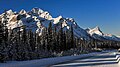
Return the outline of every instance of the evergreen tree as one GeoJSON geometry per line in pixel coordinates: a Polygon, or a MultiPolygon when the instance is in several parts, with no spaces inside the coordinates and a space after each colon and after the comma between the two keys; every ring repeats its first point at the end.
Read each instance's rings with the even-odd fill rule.
{"type": "Polygon", "coordinates": [[[71,47],[74,48],[75,48],[74,41],[74,37],[73,28],[71,24],[71,47]]]}
{"type": "Polygon", "coordinates": [[[59,33],[60,37],[58,38],[60,38],[59,41],[60,45],[59,43],[60,46],[60,49],[63,50],[64,49],[63,46],[64,48],[63,39],[63,32],[62,23],[59,25],[61,25],[59,33]]]}
{"type": "Polygon", "coordinates": [[[4,43],[3,42],[3,38],[5,37],[3,37],[4,33],[4,30],[3,25],[0,20],[0,44],[4,43]]]}
{"type": "Polygon", "coordinates": [[[48,30],[49,29],[45,28],[42,33],[41,38],[41,45],[43,50],[49,50],[47,49],[48,47],[47,48],[48,44],[48,30]]]}
{"type": "Polygon", "coordinates": [[[30,47],[30,51],[35,51],[35,46],[33,37],[33,33],[30,29],[28,32],[28,43],[30,47]]]}
{"type": "Polygon", "coordinates": [[[57,34],[56,25],[53,30],[53,50],[56,51],[57,51],[57,34]]]}
{"type": "Polygon", "coordinates": [[[0,62],[4,62],[4,57],[5,59],[4,53],[4,49],[5,47],[3,43],[4,41],[3,42],[4,34],[4,30],[3,25],[0,20],[0,62]]]}
{"type": "Polygon", "coordinates": [[[0,51],[0,57],[1,55],[0,59],[2,63],[4,59],[5,60],[6,60],[8,56],[7,52],[8,40],[8,29],[6,25],[7,23],[7,12],[5,10],[3,17],[3,21],[0,21],[0,27],[1,25],[0,29],[1,28],[0,34],[0,38],[3,40],[0,40],[1,41],[0,46],[1,44],[0,51]]]}
{"type": "Polygon", "coordinates": [[[66,33],[64,31],[63,36],[63,50],[66,50],[67,49],[66,40],[66,33]]]}
{"type": "Polygon", "coordinates": [[[48,50],[52,50],[53,49],[52,46],[52,42],[53,44],[52,39],[52,22],[49,23],[48,32],[48,50]]]}

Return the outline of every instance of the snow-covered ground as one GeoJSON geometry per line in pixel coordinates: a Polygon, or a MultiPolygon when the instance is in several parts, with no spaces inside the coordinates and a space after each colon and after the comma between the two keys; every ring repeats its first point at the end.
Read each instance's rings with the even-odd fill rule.
{"type": "Polygon", "coordinates": [[[105,51],[105,53],[94,56],[89,58],[83,59],[79,59],[67,62],[63,63],[50,66],[51,67],[120,67],[119,58],[120,60],[119,56],[120,58],[120,53],[116,52],[112,52],[108,51],[109,52],[105,51]]]}
{"type": "Polygon", "coordinates": [[[81,66],[88,67],[114,67],[112,66],[116,67],[119,67],[118,61],[119,62],[120,53],[119,53],[115,51],[102,51],[104,52],[94,53],[84,54],[77,56],[67,56],[61,57],[49,58],[41,59],[26,61],[10,61],[6,63],[0,63],[0,67],[64,67],[62,66],[67,67],[76,67],[80,66],[81,67],[81,66]],[[61,63],[63,64],[60,64],[61,63]]]}
{"type": "Polygon", "coordinates": [[[94,53],[84,54],[77,56],[70,56],[60,57],[50,58],[42,59],[27,61],[18,61],[20,62],[16,61],[12,61],[5,63],[0,63],[0,67],[45,67],[50,65],[57,64],[62,62],[66,62],[72,60],[83,58],[87,58],[86,57],[97,55],[102,53],[100,52],[98,53],[94,53]]]}

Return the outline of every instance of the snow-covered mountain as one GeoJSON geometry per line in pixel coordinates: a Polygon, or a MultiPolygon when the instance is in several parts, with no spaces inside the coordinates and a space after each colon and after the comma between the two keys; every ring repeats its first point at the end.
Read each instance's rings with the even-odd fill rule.
{"type": "Polygon", "coordinates": [[[11,10],[9,10],[4,13],[0,14],[0,21],[2,22],[6,20],[7,22],[8,20],[7,25],[8,29],[12,29],[23,26],[26,26],[26,29],[30,29],[34,32],[39,33],[39,35],[42,35],[42,31],[47,27],[48,27],[50,22],[52,22],[52,26],[57,28],[59,30],[61,27],[61,23],[62,25],[63,30],[70,30],[71,26],[73,27],[73,31],[75,36],[78,37],[83,38],[88,40],[92,37],[96,39],[103,40],[107,40],[105,39],[111,40],[115,40],[120,41],[120,37],[118,37],[114,35],[108,34],[104,34],[100,29],[98,26],[92,29],[89,28],[85,30],[78,26],[74,19],[72,18],[65,18],[61,16],[59,16],[55,18],[52,17],[48,11],[45,11],[39,8],[34,8],[30,11],[26,11],[23,9],[18,12],[15,12],[11,10]],[[7,19],[7,20],[5,19],[6,17],[7,19]]]}
{"type": "Polygon", "coordinates": [[[97,25],[96,27],[92,29],[88,28],[86,30],[88,33],[89,34],[94,38],[96,39],[103,40],[111,40],[120,41],[120,37],[114,36],[116,35],[108,34],[104,34],[97,25]]]}
{"type": "Polygon", "coordinates": [[[14,12],[11,10],[6,11],[6,12],[1,14],[0,17],[0,19],[2,22],[6,19],[4,18],[6,15],[8,23],[7,24],[8,29],[12,29],[23,26],[26,26],[27,29],[31,29],[34,33],[35,32],[39,33],[39,35],[42,35],[42,32],[45,27],[48,27],[50,22],[52,22],[52,26],[58,28],[56,29],[60,29],[61,25],[62,22],[63,31],[64,30],[70,30],[70,27],[73,26],[73,30],[76,37],[84,38],[86,39],[90,39],[90,37],[88,33],[83,29],[79,27],[73,18],[65,18],[61,16],[59,16],[55,18],[52,17],[48,11],[45,11],[39,8],[34,8],[30,11],[25,11],[23,8],[22,10],[18,12],[14,12]]]}
{"type": "Polygon", "coordinates": [[[91,35],[98,34],[96,35],[101,35],[102,37],[103,33],[97,25],[96,27],[92,29],[88,28],[88,33],[91,35]]]}
{"type": "Polygon", "coordinates": [[[120,38],[120,36],[116,36],[119,38],[120,38]]]}

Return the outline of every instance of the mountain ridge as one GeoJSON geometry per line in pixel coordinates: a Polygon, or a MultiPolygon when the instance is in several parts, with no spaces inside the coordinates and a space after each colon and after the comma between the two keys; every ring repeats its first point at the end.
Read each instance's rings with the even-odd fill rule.
{"type": "Polygon", "coordinates": [[[86,30],[88,33],[89,34],[94,38],[96,39],[103,40],[105,39],[110,40],[120,41],[120,38],[116,36],[111,34],[107,34],[103,33],[99,27],[97,25],[96,27],[92,29],[88,28],[86,30]]]}
{"type": "MultiPolygon", "coordinates": [[[[39,35],[42,35],[42,32],[44,28],[48,27],[49,23],[52,22],[52,25],[57,27],[57,29],[60,29],[60,25],[62,22],[62,28],[65,30],[70,30],[70,26],[72,25],[74,34],[76,37],[83,38],[89,40],[90,40],[90,37],[92,37],[96,39],[100,39],[104,38],[110,40],[115,40],[120,41],[120,38],[114,35],[110,35],[110,34],[108,35],[103,33],[98,26],[93,29],[86,29],[88,30],[83,29],[80,27],[79,26],[75,21],[73,18],[65,18],[62,16],[60,16],[53,18],[48,11],[45,11],[39,8],[36,7],[34,8],[30,11],[26,11],[23,9],[18,12],[14,12],[10,9],[11,10],[6,11],[7,17],[7,21],[8,21],[7,25],[8,29],[12,29],[23,26],[24,25],[29,29],[33,29],[31,30],[37,33],[39,33],[39,35]]],[[[1,21],[3,22],[5,19],[4,20],[5,13],[1,13],[3,14],[0,14],[1,21]]]]}

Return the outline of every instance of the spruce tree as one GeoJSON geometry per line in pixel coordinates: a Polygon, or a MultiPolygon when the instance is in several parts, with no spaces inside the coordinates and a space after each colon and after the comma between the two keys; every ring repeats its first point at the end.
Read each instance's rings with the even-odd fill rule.
{"type": "Polygon", "coordinates": [[[2,40],[0,40],[1,41],[0,45],[1,45],[0,49],[0,53],[1,59],[0,57],[2,63],[4,59],[5,60],[6,60],[8,56],[7,52],[8,48],[7,50],[8,42],[8,30],[7,26],[6,26],[8,22],[7,19],[7,12],[5,10],[2,18],[3,18],[3,21],[0,20],[1,31],[0,34],[0,38],[2,38],[2,40]]]}
{"type": "Polygon", "coordinates": [[[4,35],[4,30],[3,25],[0,20],[0,62],[4,62],[4,51],[3,51],[5,47],[4,46],[3,42],[5,41],[3,41],[4,35]]]}
{"type": "Polygon", "coordinates": [[[48,32],[48,50],[52,50],[52,22],[49,23],[48,32]]]}
{"type": "Polygon", "coordinates": [[[74,37],[73,28],[71,24],[71,33],[70,31],[71,35],[71,48],[75,48],[74,41],[74,37]]]}

